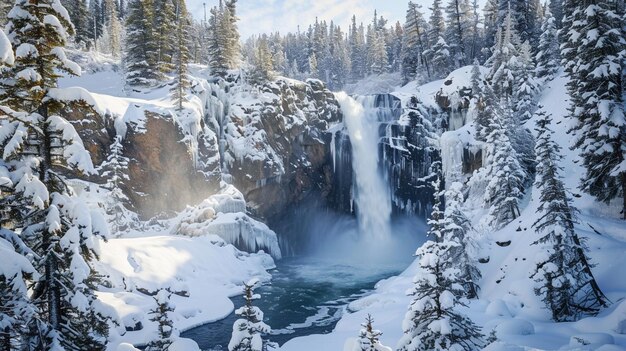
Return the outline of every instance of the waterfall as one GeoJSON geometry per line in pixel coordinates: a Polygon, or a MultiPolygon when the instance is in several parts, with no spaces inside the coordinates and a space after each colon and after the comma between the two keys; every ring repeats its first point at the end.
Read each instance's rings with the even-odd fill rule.
{"type": "Polygon", "coordinates": [[[355,178],[353,194],[357,209],[357,216],[361,232],[373,238],[387,238],[390,234],[390,219],[392,208],[388,185],[384,178],[379,166],[379,145],[380,137],[379,130],[381,119],[386,120],[385,115],[379,115],[380,109],[376,108],[376,96],[369,96],[359,97],[357,101],[343,92],[335,94],[344,116],[344,123],[347,130],[352,148],[352,166],[355,178]]]}

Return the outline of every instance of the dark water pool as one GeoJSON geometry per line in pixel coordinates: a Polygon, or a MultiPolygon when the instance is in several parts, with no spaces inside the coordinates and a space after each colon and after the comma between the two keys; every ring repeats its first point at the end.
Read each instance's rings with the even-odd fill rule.
{"type": "MultiPolygon", "coordinates": [[[[346,310],[348,303],[371,291],[377,282],[385,278],[398,273],[406,266],[406,262],[398,264],[369,264],[364,262],[357,264],[343,264],[333,260],[305,257],[287,258],[277,262],[277,268],[271,271],[272,282],[255,290],[261,295],[261,299],[255,301],[264,313],[264,321],[274,329],[266,338],[281,345],[293,338],[313,334],[322,334],[331,332],[339,319],[346,310]]],[[[181,335],[196,341],[203,350],[226,350],[231,336],[232,326],[237,317],[233,313],[225,319],[186,331],[181,335]]],[[[239,296],[231,298],[237,308],[243,304],[243,299],[239,296]]]]}

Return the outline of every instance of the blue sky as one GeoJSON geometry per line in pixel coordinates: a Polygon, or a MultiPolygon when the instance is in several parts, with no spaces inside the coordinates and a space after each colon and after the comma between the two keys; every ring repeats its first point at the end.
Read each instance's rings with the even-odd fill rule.
{"type": "MultiPolygon", "coordinates": [[[[353,13],[357,16],[357,21],[369,22],[373,16],[374,9],[394,23],[399,20],[404,21],[408,0],[238,0],[238,9],[240,20],[239,27],[241,36],[245,39],[251,35],[261,33],[268,33],[274,31],[287,32],[296,31],[299,24],[304,31],[314,21],[316,16],[321,19],[332,20],[339,24],[345,31],[353,13]]],[[[197,19],[203,19],[203,2],[206,2],[207,10],[217,4],[218,0],[187,0],[189,9],[197,19]]],[[[429,6],[432,0],[414,0],[425,7],[429,6]]]]}

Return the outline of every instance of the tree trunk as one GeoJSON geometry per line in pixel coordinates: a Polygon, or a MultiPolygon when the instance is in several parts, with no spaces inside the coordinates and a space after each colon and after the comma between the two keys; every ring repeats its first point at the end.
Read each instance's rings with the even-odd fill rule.
{"type": "Polygon", "coordinates": [[[622,189],[623,206],[622,211],[623,219],[626,220],[626,172],[621,173],[622,189]]]}

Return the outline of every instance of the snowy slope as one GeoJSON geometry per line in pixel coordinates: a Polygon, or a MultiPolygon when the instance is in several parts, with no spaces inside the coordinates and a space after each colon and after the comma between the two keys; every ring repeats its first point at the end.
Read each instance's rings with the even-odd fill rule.
{"type": "MultiPolygon", "coordinates": [[[[591,260],[596,266],[593,271],[600,286],[613,304],[595,317],[589,317],[573,323],[552,323],[548,312],[533,292],[534,282],[529,277],[539,247],[530,245],[538,238],[531,226],[534,221],[538,195],[530,188],[523,204],[522,216],[497,232],[489,233],[483,229],[481,233],[484,237],[481,257],[489,257],[489,263],[479,265],[482,272],[480,299],[472,302],[463,311],[482,327],[487,336],[494,329],[499,341],[489,346],[487,350],[626,350],[626,274],[623,269],[626,265],[626,225],[619,218],[617,206],[608,206],[595,202],[591,197],[576,190],[582,170],[576,163],[576,152],[568,149],[569,138],[566,132],[567,93],[565,87],[566,77],[561,76],[547,84],[540,101],[546,111],[550,112],[554,119],[555,138],[562,147],[565,155],[562,165],[565,185],[575,193],[574,205],[581,210],[580,221],[576,228],[579,235],[587,240],[591,260]]],[[[348,308],[355,313],[345,314],[331,334],[310,336],[294,339],[282,346],[281,350],[305,351],[310,350],[342,350],[347,339],[357,337],[360,326],[369,312],[375,319],[374,326],[385,334],[380,338],[384,344],[394,346],[402,335],[402,322],[410,300],[406,292],[413,284],[412,280],[418,269],[415,262],[403,274],[379,282],[374,293],[352,303],[348,308]]],[[[417,92],[425,104],[434,104],[434,94],[441,88],[442,80],[419,87],[410,84],[398,90],[397,94],[401,96],[417,92]]],[[[461,140],[469,142],[472,137],[464,135],[471,126],[467,126],[456,132],[461,140]]],[[[478,228],[482,210],[472,211],[472,218],[478,228]]],[[[530,120],[527,127],[534,128],[534,121],[530,120]]],[[[452,165],[457,160],[449,160],[452,165]]]]}

